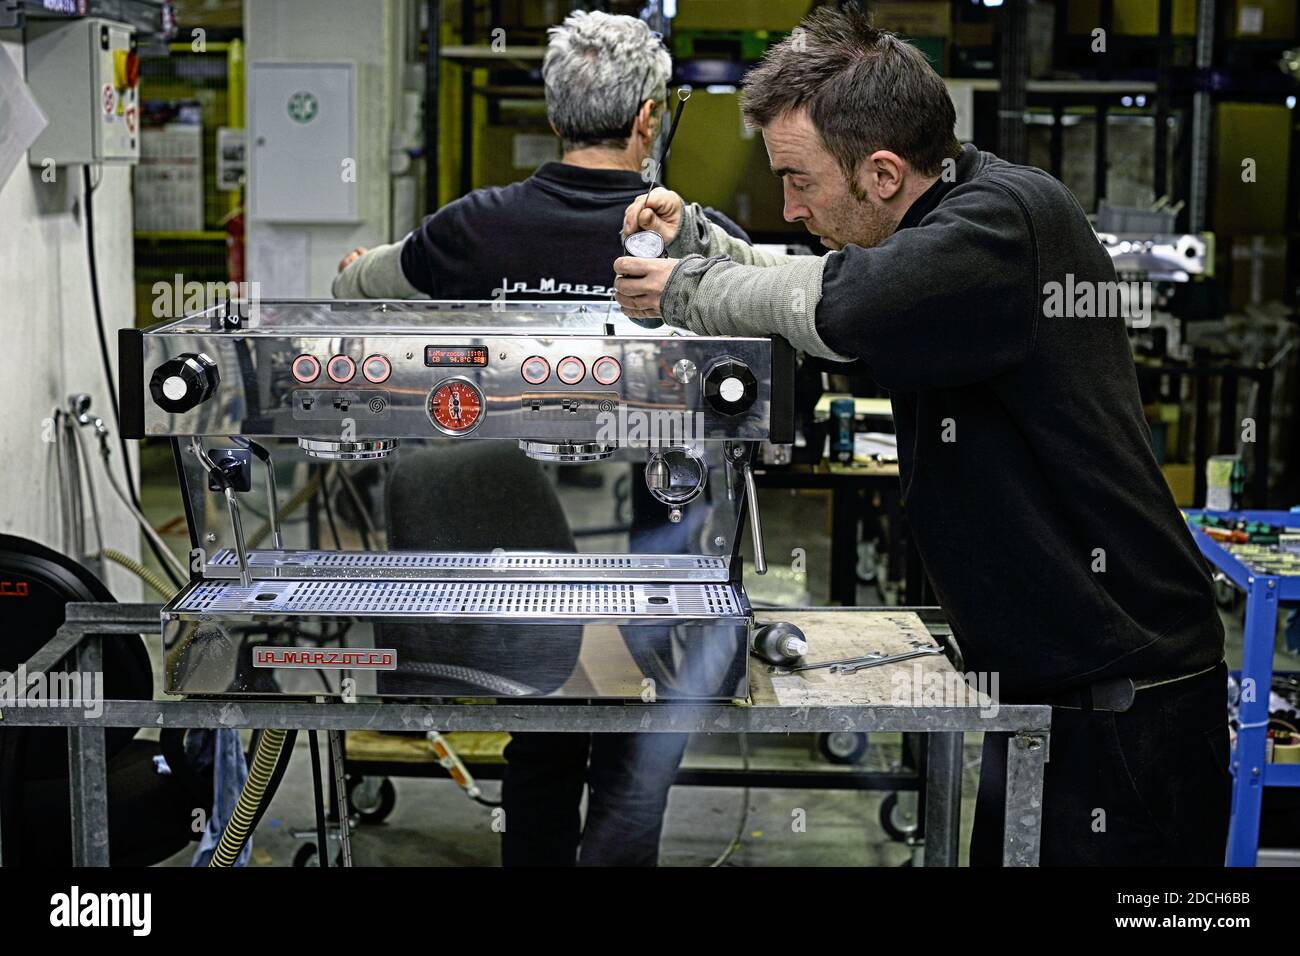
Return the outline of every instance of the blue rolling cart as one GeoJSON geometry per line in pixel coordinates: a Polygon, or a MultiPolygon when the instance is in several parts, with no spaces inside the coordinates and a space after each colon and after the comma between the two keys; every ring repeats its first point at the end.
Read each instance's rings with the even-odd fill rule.
{"type": "MultiPolygon", "coordinates": [[[[1234,780],[1226,863],[1231,866],[1254,866],[1257,853],[1263,788],[1271,786],[1300,787],[1300,764],[1266,763],[1266,744],[1278,606],[1300,605],[1300,573],[1280,573],[1257,566],[1250,557],[1234,553],[1234,545],[1219,543],[1193,525],[1192,534],[1203,555],[1246,594],[1243,658],[1240,675],[1243,687],[1252,680],[1255,692],[1248,701],[1244,693],[1239,706],[1239,728],[1231,763],[1234,780]]],[[[1189,516],[1205,514],[1232,520],[1241,519],[1277,525],[1300,526],[1300,514],[1277,511],[1208,512],[1188,511],[1189,516]]]]}

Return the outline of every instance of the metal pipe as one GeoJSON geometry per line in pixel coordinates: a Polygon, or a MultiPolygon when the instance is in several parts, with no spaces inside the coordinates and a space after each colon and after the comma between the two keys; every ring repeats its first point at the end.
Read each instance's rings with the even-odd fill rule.
{"type": "Polygon", "coordinates": [[[337,812],[341,844],[342,863],[343,867],[353,867],[353,862],[350,835],[349,815],[342,732],[331,729],[328,733],[328,742],[334,777],[337,799],[337,812]]]}
{"type": "Polygon", "coordinates": [[[1204,87],[1207,73],[1213,62],[1215,12],[1215,0],[1198,0],[1195,64],[1198,75],[1198,87],[1193,96],[1191,148],[1191,170],[1189,188],[1189,232],[1198,233],[1205,228],[1210,158],[1211,101],[1209,92],[1204,87]]]}
{"type": "Polygon", "coordinates": [[[280,523],[277,500],[277,488],[273,462],[269,454],[264,460],[267,479],[267,489],[268,519],[271,529],[273,545],[276,550],[283,550],[283,541],[280,523]]]}
{"type": "Polygon", "coordinates": [[[761,520],[759,513],[757,492],[751,464],[747,461],[742,466],[742,474],[744,479],[747,508],[750,517],[751,531],[753,540],[754,566],[756,573],[765,574],[767,569],[764,548],[761,520]]]}
{"type": "Polygon", "coordinates": [[[227,503],[240,571],[240,581],[243,586],[250,587],[252,580],[248,562],[247,551],[238,502],[234,489],[227,483],[224,488],[224,493],[227,503]]]}

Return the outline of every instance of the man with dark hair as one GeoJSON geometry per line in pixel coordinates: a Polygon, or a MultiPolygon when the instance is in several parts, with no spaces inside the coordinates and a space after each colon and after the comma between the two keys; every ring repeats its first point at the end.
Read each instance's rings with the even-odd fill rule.
{"type": "MultiPolygon", "coordinates": [[[[827,5],[814,12],[749,75],[742,100],[747,121],[761,128],[773,170],[783,180],[786,219],[801,222],[833,252],[823,257],[774,257],[728,237],[666,189],[628,207],[624,229],[653,228],[669,243],[665,260],[617,259],[615,285],[623,311],[708,334],[779,335],[810,355],[838,362],[858,360],[891,395],[899,440],[902,491],[914,538],[970,669],[999,672],[1003,700],[1054,705],[1040,857],[1047,864],[1222,864],[1230,794],[1222,633],[1208,575],[1153,456],[1123,315],[1063,318],[1050,304],[1050,290],[1115,282],[1112,264],[1071,193],[1051,176],[955,142],[953,108],[941,80],[912,46],[872,27],[861,11],[827,5]]],[[[971,861],[995,864],[1000,858],[1007,736],[987,733],[971,861]]]]}

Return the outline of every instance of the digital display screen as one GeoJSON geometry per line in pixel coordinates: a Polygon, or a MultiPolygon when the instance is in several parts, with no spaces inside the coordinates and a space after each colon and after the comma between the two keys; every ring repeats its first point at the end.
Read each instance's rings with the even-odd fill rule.
{"type": "Polygon", "coordinates": [[[438,346],[428,345],[425,350],[425,363],[427,367],[486,367],[488,363],[488,348],[478,346],[438,346]]]}

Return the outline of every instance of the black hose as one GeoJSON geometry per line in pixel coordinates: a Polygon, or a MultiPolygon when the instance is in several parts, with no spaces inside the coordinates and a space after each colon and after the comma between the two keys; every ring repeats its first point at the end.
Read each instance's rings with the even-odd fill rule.
{"type": "MultiPolygon", "coordinates": [[[[102,366],[122,457],[127,495],[137,510],[143,514],[129,460],[128,447],[122,433],[120,411],[99,291],[97,263],[94,238],[93,193],[90,165],[83,165],[84,199],[87,249],[92,299],[102,366]]],[[[146,543],[166,575],[176,588],[180,589],[185,583],[176,574],[157,546],[149,536],[145,535],[146,543]]]]}
{"type": "Polygon", "coordinates": [[[254,754],[247,778],[231,815],[224,828],[208,864],[210,868],[226,868],[234,866],[271,800],[283,776],[297,731],[275,729],[266,729],[263,734],[254,754]]]}
{"type": "Polygon", "coordinates": [[[255,814],[253,819],[252,828],[254,831],[265,813],[284,776],[291,758],[298,730],[294,729],[287,731],[285,742],[267,789],[267,795],[255,814]]]}
{"type": "Polygon", "coordinates": [[[330,492],[328,482],[328,466],[324,466],[321,474],[322,478],[321,485],[322,500],[329,527],[337,549],[342,550],[342,545],[336,525],[330,500],[330,492]]]}

